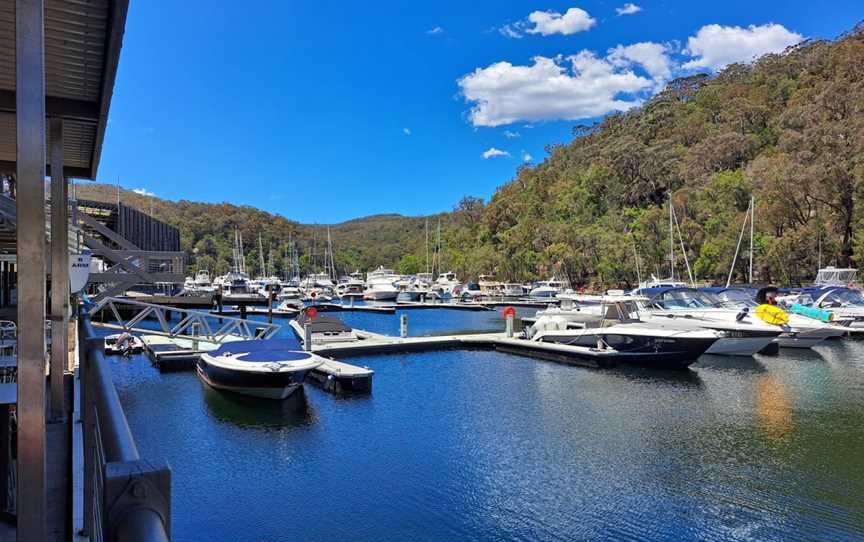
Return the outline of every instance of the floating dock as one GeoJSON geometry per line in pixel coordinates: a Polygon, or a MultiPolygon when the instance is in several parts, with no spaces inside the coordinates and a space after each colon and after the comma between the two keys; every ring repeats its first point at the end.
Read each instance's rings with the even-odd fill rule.
{"type": "Polygon", "coordinates": [[[335,342],[312,345],[312,352],[326,358],[358,357],[371,355],[444,350],[453,349],[487,349],[574,365],[590,367],[608,367],[618,364],[623,353],[610,349],[601,349],[534,341],[520,338],[508,338],[504,332],[490,333],[412,337],[395,337],[369,333],[355,330],[360,339],[355,341],[335,342]]]}
{"type": "Polygon", "coordinates": [[[444,309],[455,310],[478,311],[488,311],[493,309],[477,302],[466,303],[450,302],[426,302],[397,302],[395,308],[401,310],[424,309],[444,309]]]}
{"type": "MultiPolygon", "coordinates": [[[[161,370],[186,370],[194,368],[201,354],[218,349],[221,343],[188,337],[171,337],[160,335],[145,334],[140,336],[143,343],[145,351],[154,365],[161,370]]],[[[239,336],[237,340],[242,340],[239,336]]]]}
{"type": "Polygon", "coordinates": [[[326,361],[310,372],[307,378],[315,382],[327,391],[338,393],[369,393],[372,389],[372,378],[375,372],[367,367],[361,367],[330,359],[326,359],[326,361]]]}
{"type": "Polygon", "coordinates": [[[387,314],[395,314],[396,307],[391,305],[368,305],[328,303],[316,303],[307,305],[307,308],[312,307],[316,308],[319,312],[361,312],[387,314]]]}

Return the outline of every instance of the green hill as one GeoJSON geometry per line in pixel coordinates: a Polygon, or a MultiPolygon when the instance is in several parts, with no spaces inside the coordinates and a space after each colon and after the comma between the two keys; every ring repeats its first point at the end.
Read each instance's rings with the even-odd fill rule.
{"type": "MultiPolygon", "coordinates": [[[[668,196],[671,192],[683,239],[675,238],[678,276],[685,275],[681,243],[697,280],[726,280],[751,193],[756,201],[755,280],[793,284],[815,275],[821,250],[821,264],[855,265],[864,250],[862,192],[864,177],[864,27],[860,26],[833,42],[809,41],[778,55],[767,55],[751,65],[732,65],[714,77],[698,75],[670,82],[667,88],[635,111],[608,116],[596,126],[576,126],[572,143],[548,149],[550,154],[538,167],[520,169],[513,180],[498,190],[485,208],[447,243],[463,253],[451,255],[454,261],[466,261],[466,271],[495,270],[500,276],[524,278],[559,271],[574,283],[632,283],[636,278],[636,252],[643,274],[669,275],[669,230],[668,196]]],[[[739,258],[735,277],[745,281],[746,258],[739,258]]]]}

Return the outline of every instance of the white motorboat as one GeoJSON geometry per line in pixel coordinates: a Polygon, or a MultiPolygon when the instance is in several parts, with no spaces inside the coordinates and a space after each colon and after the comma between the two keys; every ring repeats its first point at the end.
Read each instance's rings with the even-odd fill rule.
{"type": "Polygon", "coordinates": [[[520,298],[524,296],[527,291],[523,284],[519,283],[504,283],[502,289],[503,296],[506,298],[520,298]]]}
{"type": "Polygon", "coordinates": [[[127,332],[109,335],[104,338],[104,350],[106,354],[113,355],[129,355],[141,353],[144,348],[144,343],[140,338],[127,332]]]}
{"type": "Polygon", "coordinates": [[[366,289],[364,293],[364,299],[376,301],[392,301],[397,299],[399,291],[395,284],[401,279],[400,275],[396,274],[393,270],[380,267],[375,270],[368,273],[366,283],[366,289]]]}
{"type": "Polygon", "coordinates": [[[529,297],[533,299],[542,300],[555,299],[559,293],[564,293],[565,289],[564,282],[554,279],[537,282],[529,292],[529,297]]]}
{"type": "MultiPolygon", "coordinates": [[[[650,289],[642,292],[652,298],[652,302],[648,304],[651,313],[658,316],[678,315],[685,317],[713,320],[733,321],[739,317],[743,321],[758,321],[754,311],[757,304],[751,295],[742,290],[724,289],[722,295],[712,299],[703,292],[689,288],[672,288],[668,289],[650,289]],[[662,299],[657,298],[662,294],[662,299]]],[[[781,327],[783,333],[773,340],[781,347],[794,348],[810,348],[824,340],[843,336],[847,331],[840,326],[828,324],[794,314],[790,314],[788,324],[781,327]]]]}
{"type": "Polygon", "coordinates": [[[297,351],[295,342],[283,340],[252,340],[230,342],[222,345],[215,351],[201,354],[197,366],[197,371],[201,379],[213,388],[261,398],[280,400],[288,397],[302,386],[307,374],[326,360],[310,352],[297,351]]]}

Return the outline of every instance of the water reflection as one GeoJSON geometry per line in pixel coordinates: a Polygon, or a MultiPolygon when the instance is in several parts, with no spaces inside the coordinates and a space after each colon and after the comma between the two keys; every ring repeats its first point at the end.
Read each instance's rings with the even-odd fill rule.
{"type": "Polygon", "coordinates": [[[776,377],[769,374],[758,377],[754,386],[756,415],[761,428],[767,436],[773,440],[787,440],[793,432],[792,401],[786,385],[776,377]]]}
{"type": "Polygon", "coordinates": [[[691,369],[662,369],[624,365],[604,372],[614,378],[621,378],[633,382],[651,385],[671,386],[677,388],[687,388],[700,389],[704,387],[704,383],[698,372],[691,369]]]}
{"type": "Polygon", "coordinates": [[[703,355],[696,365],[696,369],[709,369],[719,371],[726,371],[745,375],[762,374],[767,372],[766,367],[758,360],[751,356],[729,356],[703,355]]]}
{"type": "Polygon", "coordinates": [[[291,428],[300,427],[312,424],[315,419],[315,413],[308,400],[305,390],[301,387],[285,400],[277,401],[262,399],[216,390],[201,382],[204,398],[204,403],[212,416],[217,420],[245,428],[291,428]]]}

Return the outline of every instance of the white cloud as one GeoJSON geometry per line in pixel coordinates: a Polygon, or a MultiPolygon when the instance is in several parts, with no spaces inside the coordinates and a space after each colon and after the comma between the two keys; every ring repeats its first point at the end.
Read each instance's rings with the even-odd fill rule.
{"type": "Polygon", "coordinates": [[[628,67],[635,64],[641,66],[655,81],[657,85],[661,86],[672,76],[673,62],[669,55],[670,47],[666,45],[652,42],[642,42],[626,46],[619,45],[609,50],[607,58],[613,65],[620,67],[628,67]]]}
{"type": "Polygon", "coordinates": [[[534,28],[529,28],[525,31],[532,34],[540,34],[544,36],[555,34],[569,35],[588,30],[596,24],[596,20],[591,17],[587,11],[574,7],[567,10],[563,15],[553,11],[536,11],[529,14],[528,21],[534,24],[534,28]]]}
{"type": "Polygon", "coordinates": [[[446,31],[440,26],[436,26],[426,31],[426,34],[431,35],[439,35],[444,33],[446,31]]]}
{"type": "Polygon", "coordinates": [[[563,14],[553,11],[535,11],[529,14],[526,20],[507,24],[498,29],[501,34],[508,38],[519,39],[526,33],[547,36],[555,34],[569,35],[588,30],[596,25],[597,21],[585,10],[575,7],[569,9],[563,14]]]}
{"type": "Polygon", "coordinates": [[[503,151],[494,147],[490,148],[481,154],[484,159],[489,159],[495,157],[509,157],[510,153],[506,151],[503,151]]]}
{"type": "Polygon", "coordinates": [[[627,2],[623,6],[619,8],[615,8],[617,15],[621,16],[624,15],[631,15],[642,11],[641,7],[633,3],[627,2]]]}
{"type": "Polygon", "coordinates": [[[523,36],[521,27],[525,24],[520,22],[520,23],[507,24],[498,29],[499,33],[506,37],[514,39],[521,39],[523,36]]]}
{"type": "Polygon", "coordinates": [[[521,135],[519,132],[508,130],[504,130],[503,135],[508,139],[513,139],[521,137],[521,135]]]}
{"type": "Polygon", "coordinates": [[[137,188],[132,190],[134,193],[139,195],[152,197],[155,196],[155,193],[151,192],[144,188],[137,188]]]}
{"type": "Polygon", "coordinates": [[[402,129],[403,133],[408,136],[412,135],[412,131],[408,127],[402,129]]]}
{"type": "Polygon", "coordinates": [[[501,126],[519,121],[572,120],[600,116],[612,111],[623,111],[640,104],[642,99],[636,95],[655,86],[652,80],[635,74],[631,69],[597,57],[590,51],[584,50],[573,56],[551,58],[536,56],[530,66],[515,66],[508,62],[497,62],[485,68],[479,68],[458,80],[462,95],[472,105],[469,117],[474,126],[501,126]]]}
{"type": "Polygon", "coordinates": [[[788,30],[780,24],[771,23],[759,26],[750,25],[746,28],[735,26],[723,26],[716,24],[706,25],[699,29],[695,36],[689,37],[684,53],[695,58],[683,65],[684,69],[710,68],[717,71],[727,65],[738,62],[749,62],[765,54],[781,52],[787,47],[803,40],[803,36],[788,30]]]}
{"type": "Polygon", "coordinates": [[[530,162],[534,159],[533,158],[529,153],[523,150],[522,153],[522,158],[523,162],[530,162]]]}

